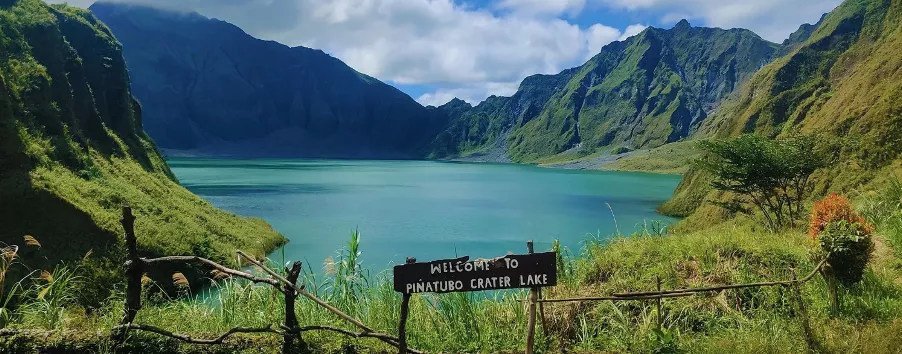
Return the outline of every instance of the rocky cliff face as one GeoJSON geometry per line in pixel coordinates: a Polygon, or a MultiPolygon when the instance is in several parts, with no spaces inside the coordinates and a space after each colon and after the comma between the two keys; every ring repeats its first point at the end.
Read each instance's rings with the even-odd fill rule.
{"type": "Polygon", "coordinates": [[[451,122],[448,129],[433,142],[431,153],[437,157],[477,151],[504,136],[511,157],[516,161],[528,162],[576,148],[590,153],[599,148],[624,147],[630,149],[658,146],[687,137],[739,84],[772,59],[780,46],[766,41],[749,31],[736,29],[695,28],[684,20],[669,30],[650,28],[636,36],[605,46],[598,55],[582,66],[564,71],[556,75],[538,75],[526,79],[513,97],[492,97],[451,122]]]}
{"type": "Polygon", "coordinates": [[[443,121],[397,89],[356,71],[321,51],[303,47],[290,47],[274,42],[253,38],[234,25],[192,13],[176,13],[147,7],[108,3],[96,3],[89,9],[110,27],[123,44],[123,51],[130,70],[134,92],[145,107],[144,118],[147,131],[161,147],[168,149],[193,150],[216,154],[335,157],[414,157],[422,145],[435,135],[443,121]]]}

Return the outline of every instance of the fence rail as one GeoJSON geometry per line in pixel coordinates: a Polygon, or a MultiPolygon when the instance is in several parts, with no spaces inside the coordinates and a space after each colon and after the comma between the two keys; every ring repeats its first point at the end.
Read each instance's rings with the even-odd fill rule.
{"type": "Polygon", "coordinates": [[[804,283],[812,279],[816,274],[822,270],[825,264],[827,257],[825,257],[810,273],[803,278],[779,281],[749,283],[697,288],[677,289],[640,292],[635,292],[615,293],[610,296],[594,297],[567,298],[553,299],[541,299],[536,301],[542,303],[595,301],[618,301],[645,300],[691,296],[696,294],[710,292],[736,289],[757,287],[780,286],[792,286],[804,283]]]}

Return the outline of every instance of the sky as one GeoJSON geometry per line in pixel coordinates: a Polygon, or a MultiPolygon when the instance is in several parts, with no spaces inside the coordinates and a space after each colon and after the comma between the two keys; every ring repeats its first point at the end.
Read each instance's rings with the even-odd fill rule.
{"type": "MultiPolygon", "coordinates": [[[[114,0],[118,2],[152,4],[176,8],[231,22],[257,38],[277,41],[292,46],[304,46],[323,50],[357,70],[397,87],[424,105],[441,105],[456,97],[475,105],[490,95],[508,96],[515,93],[522,78],[534,74],[556,74],[562,70],[580,65],[596,54],[605,44],[637,34],[647,26],[669,28],[685,17],[694,26],[750,29],[765,39],[780,43],[803,23],[815,23],[822,14],[838,6],[841,0],[114,0]]],[[[52,3],[67,2],[71,5],[87,8],[94,0],[48,0],[52,3]]]]}

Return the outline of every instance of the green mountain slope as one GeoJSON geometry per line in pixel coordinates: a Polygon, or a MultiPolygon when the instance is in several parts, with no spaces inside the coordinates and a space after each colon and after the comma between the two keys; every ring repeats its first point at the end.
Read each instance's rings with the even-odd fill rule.
{"type": "Polygon", "coordinates": [[[447,127],[434,138],[424,155],[433,158],[441,158],[455,156],[481,150],[501,139],[505,139],[511,131],[536,117],[543,109],[553,94],[563,89],[577,69],[568,69],[556,75],[535,75],[524,78],[517,92],[511,97],[492,96],[471,109],[460,110],[460,100],[454,100],[438,108],[439,111],[447,111],[453,107],[458,108],[455,114],[447,114],[447,127]]]}
{"type": "Polygon", "coordinates": [[[516,160],[527,160],[559,152],[576,144],[582,144],[583,149],[616,145],[633,149],[659,146],[688,136],[693,126],[704,119],[709,111],[739,83],[770,59],[777,47],[747,30],[726,30],[706,28],[693,28],[684,20],[670,30],[650,28],[626,41],[606,46],[600,54],[585,64],[564,90],[554,97],[538,119],[527,124],[511,138],[511,151],[516,160]],[[543,137],[558,132],[560,138],[549,146],[541,143],[543,137]]]}
{"type": "MultiPolygon", "coordinates": [[[[898,169],[902,152],[902,0],[848,0],[828,15],[806,41],[797,48],[759,71],[747,84],[725,103],[721,110],[702,124],[699,131],[699,138],[734,136],[745,133],[756,133],[777,136],[797,131],[824,133],[844,143],[840,163],[817,176],[818,183],[816,195],[830,191],[848,191],[890,174],[893,169],[898,169]]],[[[703,205],[702,200],[707,195],[705,175],[693,170],[688,174],[671,201],[662,209],[673,214],[688,215],[703,205]]]]}
{"type": "MultiPolygon", "coordinates": [[[[119,43],[105,26],[87,11],[61,5],[49,6],[38,0],[0,1],[0,242],[23,245],[23,235],[31,235],[41,242],[41,250],[22,249],[23,260],[33,267],[48,267],[59,261],[76,261],[91,250],[90,269],[98,278],[113,277],[121,270],[122,252],[121,227],[118,222],[122,204],[131,204],[137,216],[136,226],[140,251],[146,255],[197,254],[234,264],[234,248],[244,248],[260,255],[284,242],[284,238],[262,221],[241,218],[217,209],[179,185],[142,127],[142,108],[130,93],[128,76],[119,43]]],[[[102,292],[104,287],[94,287],[90,291],[102,292]]]]}
{"type": "Polygon", "coordinates": [[[110,28],[123,45],[123,52],[129,67],[135,96],[145,105],[144,118],[148,134],[164,149],[197,150],[203,153],[237,155],[336,157],[414,157],[421,147],[430,140],[444,123],[407,95],[395,88],[356,71],[337,59],[321,51],[303,47],[292,47],[252,37],[234,25],[194,13],[178,13],[144,6],[98,2],[89,9],[110,28]]]}
{"type": "Polygon", "coordinates": [[[510,157],[517,162],[531,162],[575,148],[590,152],[602,147],[624,147],[632,149],[654,147],[685,138],[738,85],[772,58],[781,46],[765,41],[750,31],[738,29],[695,28],[684,20],[669,30],[650,28],[629,39],[609,44],[584,65],[553,75],[544,75],[527,78],[513,97],[493,97],[451,123],[450,127],[432,147],[435,155],[440,156],[463,152],[489,144],[496,139],[506,138],[510,157]]]}

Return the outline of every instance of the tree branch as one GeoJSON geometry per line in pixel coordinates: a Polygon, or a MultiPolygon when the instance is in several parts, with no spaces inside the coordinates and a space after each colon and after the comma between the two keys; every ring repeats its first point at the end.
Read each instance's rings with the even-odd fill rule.
{"type": "Polygon", "coordinates": [[[249,328],[239,327],[233,328],[213,339],[197,339],[185,334],[179,334],[168,331],[164,329],[152,326],[130,323],[123,325],[118,325],[113,327],[113,331],[122,330],[137,330],[150,332],[180,340],[188,343],[199,344],[221,344],[228,337],[237,333],[264,333],[283,334],[279,331],[274,329],[270,326],[258,328],[249,328]]]}
{"type": "Polygon", "coordinates": [[[147,259],[141,258],[141,261],[146,265],[151,265],[155,263],[172,262],[192,262],[205,264],[223,273],[249,280],[255,283],[263,283],[271,285],[277,288],[280,288],[280,283],[276,279],[265,277],[258,277],[246,272],[241,271],[228,268],[208,259],[196,256],[168,256],[159,258],[147,259]]]}

